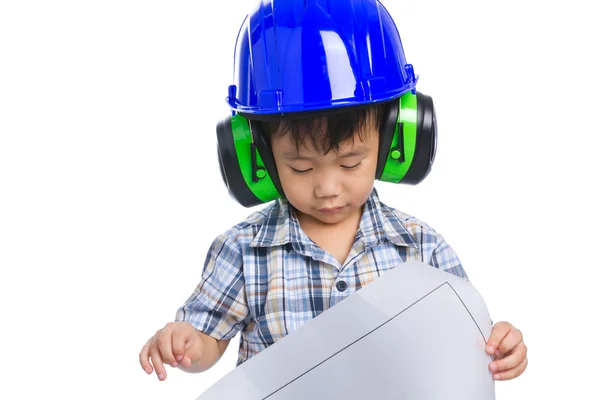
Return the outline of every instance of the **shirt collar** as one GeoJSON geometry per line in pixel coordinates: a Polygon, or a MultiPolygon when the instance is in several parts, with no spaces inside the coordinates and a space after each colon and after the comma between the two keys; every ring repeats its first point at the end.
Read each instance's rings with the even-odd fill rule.
{"type": "Polygon", "coordinates": [[[359,234],[363,239],[367,247],[374,247],[386,240],[391,242],[398,246],[414,247],[418,247],[412,236],[407,230],[402,222],[391,208],[380,202],[376,189],[374,189],[365,204],[359,227],[359,234]]]}
{"type": "Polygon", "coordinates": [[[280,198],[275,201],[266,211],[265,217],[261,226],[250,245],[252,247],[262,247],[277,246],[292,242],[307,242],[302,236],[299,223],[292,208],[287,200],[280,198]]]}
{"type": "MultiPolygon", "coordinates": [[[[380,202],[376,189],[374,189],[365,204],[359,225],[358,239],[363,240],[367,247],[373,247],[387,240],[397,245],[417,248],[418,246],[402,222],[390,208],[380,202]]],[[[278,199],[268,208],[262,225],[250,245],[252,247],[266,247],[283,245],[287,243],[299,244],[303,247],[310,247],[313,243],[302,231],[293,208],[286,199],[278,199]]]]}

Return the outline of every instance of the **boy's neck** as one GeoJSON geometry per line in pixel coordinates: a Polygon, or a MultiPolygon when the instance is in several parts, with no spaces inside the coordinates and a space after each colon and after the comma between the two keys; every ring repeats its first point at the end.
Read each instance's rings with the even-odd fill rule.
{"type": "Polygon", "coordinates": [[[336,223],[326,223],[312,216],[304,214],[295,209],[296,215],[300,225],[300,228],[309,239],[322,249],[329,254],[338,262],[340,266],[344,265],[352,249],[361,221],[364,205],[349,214],[342,220],[336,223]]]}

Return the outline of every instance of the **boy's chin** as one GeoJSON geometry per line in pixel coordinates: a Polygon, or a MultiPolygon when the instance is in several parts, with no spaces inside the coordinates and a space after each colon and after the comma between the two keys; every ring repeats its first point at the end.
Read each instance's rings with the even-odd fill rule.
{"type": "Polygon", "coordinates": [[[323,212],[318,210],[314,210],[310,215],[313,218],[324,224],[330,225],[334,225],[342,222],[353,215],[354,210],[350,209],[347,206],[336,212],[323,212]]]}

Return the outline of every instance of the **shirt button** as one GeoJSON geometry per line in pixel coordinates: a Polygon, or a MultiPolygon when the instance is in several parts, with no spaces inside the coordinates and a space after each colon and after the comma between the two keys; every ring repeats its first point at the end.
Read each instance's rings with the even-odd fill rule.
{"type": "Polygon", "coordinates": [[[344,281],[338,281],[336,284],[337,289],[341,292],[345,291],[347,288],[347,283],[344,281]]]}

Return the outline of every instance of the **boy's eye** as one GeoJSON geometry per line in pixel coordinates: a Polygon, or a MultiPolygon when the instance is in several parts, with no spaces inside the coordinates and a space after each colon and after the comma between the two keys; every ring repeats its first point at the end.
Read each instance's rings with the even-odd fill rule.
{"type": "Polygon", "coordinates": [[[358,162],[357,164],[349,166],[341,165],[342,168],[347,169],[353,169],[359,166],[362,162],[362,161],[358,162]]]}
{"type": "Polygon", "coordinates": [[[294,168],[290,166],[290,168],[294,171],[292,172],[300,174],[308,172],[313,169],[311,168],[305,170],[301,170],[294,168]]]}

